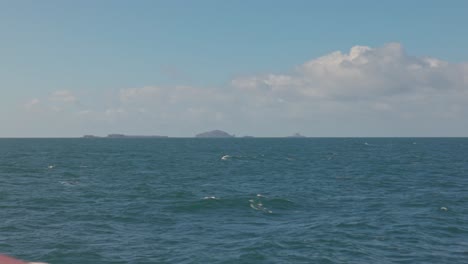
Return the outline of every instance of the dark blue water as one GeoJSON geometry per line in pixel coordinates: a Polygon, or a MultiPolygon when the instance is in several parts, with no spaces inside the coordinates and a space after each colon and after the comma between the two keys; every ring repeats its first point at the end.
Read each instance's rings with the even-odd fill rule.
{"type": "Polygon", "coordinates": [[[0,251],[20,258],[57,264],[158,263],[468,263],[468,139],[353,138],[349,139],[0,139],[0,251]]]}

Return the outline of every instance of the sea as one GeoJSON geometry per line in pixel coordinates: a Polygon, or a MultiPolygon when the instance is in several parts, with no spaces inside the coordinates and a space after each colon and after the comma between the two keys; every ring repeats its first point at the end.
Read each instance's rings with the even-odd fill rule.
{"type": "Polygon", "coordinates": [[[60,264],[243,263],[468,263],[468,138],[223,138],[217,139],[181,138],[70,138],[66,139],[0,139],[0,252],[26,260],[60,264]]]}

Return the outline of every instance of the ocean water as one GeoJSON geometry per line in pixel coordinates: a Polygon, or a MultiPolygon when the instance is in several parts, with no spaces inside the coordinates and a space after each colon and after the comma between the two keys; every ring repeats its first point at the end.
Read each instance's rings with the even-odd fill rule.
{"type": "Polygon", "coordinates": [[[0,139],[0,252],[26,259],[56,264],[165,263],[468,263],[468,138],[317,138],[169,139],[0,139]]]}

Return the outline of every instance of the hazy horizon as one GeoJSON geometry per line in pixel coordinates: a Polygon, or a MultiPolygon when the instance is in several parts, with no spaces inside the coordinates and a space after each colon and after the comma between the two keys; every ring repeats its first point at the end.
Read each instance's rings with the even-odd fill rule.
{"type": "Polygon", "coordinates": [[[285,137],[298,132],[308,137],[467,137],[468,132],[468,38],[465,27],[468,23],[468,1],[441,2],[437,1],[414,2],[396,1],[385,3],[370,1],[331,1],[324,3],[308,1],[240,1],[230,2],[208,1],[54,1],[0,1],[0,31],[2,35],[0,46],[0,84],[2,88],[0,107],[0,138],[47,137],[81,137],[87,134],[102,136],[114,133],[130,135],[159,135],[173,137],[191,137],[202,132],[219,129],[238,136],[285,137]]]}

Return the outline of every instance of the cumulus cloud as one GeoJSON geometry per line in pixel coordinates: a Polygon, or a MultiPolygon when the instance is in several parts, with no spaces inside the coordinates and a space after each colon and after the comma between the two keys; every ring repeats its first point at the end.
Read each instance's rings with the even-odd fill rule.
{"type": "Polygon", "coordinates": [[[402,46],[398,43],[390,43],[378,48],[372,48],[365,46],[358,46],[352,47],[348,54],[337,51],[307,62],[300,66],[291,74],[270,74],[237,79],[232,81],[233,86],[243,91],[259,94],[263,96],[276,97],[280,98],[284,96],[296,100],[373,100],[384,97],[388,98],[393,96],[442,92],[462,91],[466,92],[467,86],[467,64],[453,64],[433,58],[425,58],[413,57],[406,54],[402,46]]]}
{"type": "Polygon", "coordinates": [[[368,118],[365,125],[370,126],[371,122],[385,120],[395,121],[395,127],[405,128],[397,122],[414,119],[434,122],[441,119],[459,119],[468,113],[468,63],[455,64],[434,58],[409,56],[400,43],[390,43],[381,47],[373,48],[365,46],[353,46],[347,54],[337,51],[306,62],[289,73],[279,74],[269,74],[239,78],[232,81],[232,86],[240,92],[249,95],[246,99],[260,110],[267,108],[281,109],[273,115],[284,117],[282,121],[292,118],[299,118],[305,121],[323,121],[327,118],[343,118],[344,122],[361,121],[356,116],[364,116],[368,118]]]}
{"type": "MultiPolygon", "coordinates": [[[[298,131],[311,136],[350,136],[467,135],[468,125],[465,117],[468,113],[468,63],[453,63],[430,57],[419,57],[408,55],[400,43],[389,43],[380,47],[355,46],[346,52],[336,51],[308,61],[286,72],[246,76],[232,80],[225,87],[157,86],[159,85],[122,89],[114,92],[112,99],[103,99],[100,106],[94,105],[76,114],[82,119],[94,119],[98,125],[108,121],[118,126],[145,129],[171,135],[187,136],[199,131],[218,128],[227,130],[231,133],[277,136],[286,135],[298,131]]],[[[78,103],[78,99],[71,91],[61,90],[50,94],[49,103],[64,107],[78,103]]],[[[24,105],[30,108],[39,103],[39,99],[35,99],[24,105]]]]}
{"type": "Polygon", "coordinates": [[[347,128],[354,127],[356,131],[374,126],[378,123],[390,122],[404,130],[408,123],[416,120],[429,123],[436,120],[459,119],[468,113],[468,64],[464,63],[457,64],[429,57],[417,57],[407,54],[400,43],[389,43],[381,47],[354,46],[347,52],[336,51],[308,61],[288,72],[276,74],[253,75],[232,80],[230,86],[222,88],[204,88],[185,86],[165,87],[157,86],[123,89],[119,92],[120,101],[123,107],[134,113],[177,122],[197,122],[203,124],[237,124],[237,126],[255,126],[259,129],[276,125],[277,129],[300,126],[296,129],[317,130],[315,124],[336,128],[341,126],[345,134],[347,128]],[[146,111],[137,111],[142,108],[146,111]]]}

